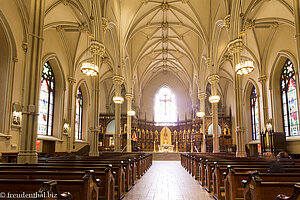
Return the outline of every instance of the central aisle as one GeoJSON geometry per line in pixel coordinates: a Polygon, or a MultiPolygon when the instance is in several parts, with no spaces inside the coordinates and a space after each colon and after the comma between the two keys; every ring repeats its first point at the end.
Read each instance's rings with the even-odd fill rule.
{"type": "Polygon", "coordinates": [[[145,174],[137,183],[132,190],[127,193],[124,200],[184,200],[208,200],[212,199],[205,190],[201,188],[200,184],[186,171],[184,169],[181,165],[179,161],[153,161],[153,164],[150,168],[145,174]]]}

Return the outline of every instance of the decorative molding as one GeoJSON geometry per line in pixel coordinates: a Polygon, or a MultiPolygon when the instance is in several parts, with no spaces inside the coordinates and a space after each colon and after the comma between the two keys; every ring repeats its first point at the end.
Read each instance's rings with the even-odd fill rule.
{"type": "Polygon", "coordinates": [[[68,78],[68,82],[71,84],[75,84],[76,83],[76,79],[72,77],[69,76],[68,78]]]}
{"type": "Polygon", "coordinates": [[[168,3],[162,3],[161,6],[162,11],[166,11],[169,10],[169,6],[168,3]]]}
{"type": "Polygon", "coordinates": [[[22,44],[22,48],[25,53],[27,52],[28,48],[28,42],[27,41],[23,41],[22,44]]]}
{"type": "Polygon", "coordinates": [[[66,6],[68,6],[70,4],[70,0],[61,0],[61,4],[62,3],[66,6]]]}
{"type": "Polygon", "coordinates": [[[267,79],[267,75],[263,75],[258,78],[258,82],[262,83],[261,84],[265,83],[267,79]]]}
{"type": "Polygon", "coordinates": [[[201,92],[203,93],[199,93],[198,98],[200,101],[204,101],[206,99],[207,95],[205,92],[201,92]]]}
{"type": "Polygon", "coordinates": [[[238,38],[239,39],[236,39],[230,42],[227,47],[229,52],[232,54],[236,53],[241,52],[244,46],[242,39],[238,38]]]}
{"type": "Polygon", "coordinates": [[[13,135],[8,135],[1,133],[0,132],[0,137],[5,137],[8,141],[12,136],[13,135]]]}
{"type": "Polygon", "coordinates": [[[97,55],[100,55],[102,57],[104,55],[105,51],[105,45],[102,43],[96,40],[93,40],[91,43],[90,48],[91,52],[97,55]]]}
{"type": "Polygon", "coordinates": [[[227,17],[226,15],[224,19],[225,25],[225,26],[228,30],[230,27],[231,15],[227,15],[227,17]]]}
{"type": "Polygon", "coordinates": [[[108,21],[106,18],[102,17],[102,28],[104,32],[105,33],[108,29],[109,22],[108,21]]]}
{"type": "Polygon", "coordinates": [[[113,79],[113,83],[119,85],[120,85],[124,82],[124,78],[121,76],[114,76],[113,79]]]}
{"type": "Polygon", "coordinates": [[[209,84],[210,83],[211,84],[218,83],[220,78],[219,75],[215,74],[211,75],[208,77],[209,84]]]}
{"type": "Polygon", "coordinates": [[[78,30],[83,33],[85,33],[89,32],[88,26],[85,24],[82,24],[78,25],[78,30]]]}
{"type": "Polygon", "coordinates": [[[133,94],[131,93],[127,93],[125,96],[126,99],[129,100],[134,98],[133,94]]]}
{"type": "Polygon", "coordinates": [[[164,22],[160,24],[162,25],[161,26],[162,30],[167,30],[169,27],[168,22],[164,22]]]}

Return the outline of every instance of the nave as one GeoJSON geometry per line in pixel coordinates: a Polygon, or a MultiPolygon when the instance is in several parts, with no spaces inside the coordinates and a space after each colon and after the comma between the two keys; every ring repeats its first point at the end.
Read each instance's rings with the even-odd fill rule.
{"type": "Polygon", "coordinates": [[[124,200],[188,200],[206,200],[213,199],[199,184],[199,182],[192,178],[186,170],[181,166],[179,161],[153,161],[151,168],[147,172],[137,183],[133,189],[126,194],[124,200]]]}

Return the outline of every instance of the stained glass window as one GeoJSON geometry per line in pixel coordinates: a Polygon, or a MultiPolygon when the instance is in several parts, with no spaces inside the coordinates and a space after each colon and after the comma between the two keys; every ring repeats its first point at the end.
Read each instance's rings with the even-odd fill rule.
{"type": "Polygon", "coordinates": [[[251,91],[250,100],[251,116],[252,134],[252,139],[254,140],[258,140],[260,135],[259,130],[259,115],[258,100],[256,91],[256,87],[255,89],[254,85],[251,91]]]}
{"type": "Polygon", "coordinates": [[[48,62],[46,62],[43,67],[42,70],[42,74],[40,86],[40,96],[39,107],[38,128],[38,134],[41,135],[45,135],[49,136],[53,135],[53,122],[54,106],[55,84],[55,79],[52,68],[48,62]]]}
{"type": "Polygon", "coordinates": [[[283,67],[282,73],[281,76],[281,94],[282,100],[283,114],[283,118],[284,130],[286,134],[286,136],[292,136],[299,135],[299,122],[298,115],[297,96],[296,87],[295,72],[294,67],[292,63],[289,59],[287,59],[283,67]]]}
{"type": "Polygon", "coordinates": [[[177,120],[177,107],[176,103],[175,94],[172,92],[170,88],[166,87],[162,87],[157,93],[155,96],[155,104],[154,108],[155,114],[155,120],[156,124],[163,125],[174,125],[177,120]]]}
{"type": "Polygon", "coordinates": [[[81,88],[79,87],[77,91],[76,105],[76,109],[75,124],[75,139],[78,140],[82,140],[82,130],[83,108],[83,98],[81,88]]]}

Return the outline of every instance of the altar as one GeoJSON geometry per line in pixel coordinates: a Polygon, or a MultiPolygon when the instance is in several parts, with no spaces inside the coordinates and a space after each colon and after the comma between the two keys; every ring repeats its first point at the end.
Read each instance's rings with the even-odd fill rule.
{"type": "Polygon", "coordinates": [[[159,148],[159,152],[173,152],[174,145],[162,144],[164,145],[158,145],[159,148]]]}
{"type": "Polygon", "coordinates": [[[173,152],[174,145],[172,145],[172,138],[170,129],[168,127],[164,127],[161,131],[160,136],[160,145],[158,145],[159,149],[159,152],[173,152]]]}

